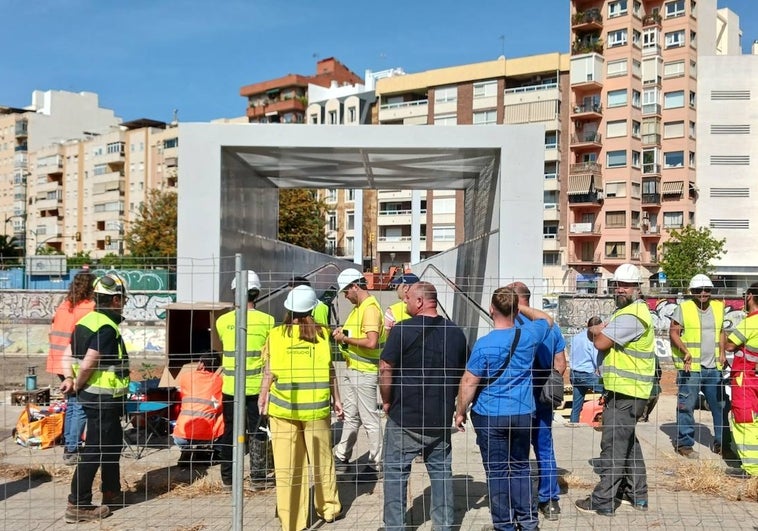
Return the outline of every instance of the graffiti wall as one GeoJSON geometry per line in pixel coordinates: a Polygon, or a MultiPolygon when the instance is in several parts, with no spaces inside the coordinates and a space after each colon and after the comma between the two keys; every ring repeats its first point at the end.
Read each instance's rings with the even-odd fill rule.
{"type": "MultiPolygon", "coordinates": [[[[559,296],[557,320],[568,343],[571,336],[585,330],[587,321],[593,316],[598,316],[605,321],[611,316],[615,308],[615,304],[612,296],[587,297],[581,296],[559,296]]],[[[669,331],[672,315],[677,305],[685,299],[674,298],[650,298],[645,299],[651,312],[656,333],[656,353],[658,357],[666,359],[671,357],[671,351],[669,339],[669,331]]],[[[745,316],[743,299],[723,299],[726,311],[724,326],[727,330],[737,325],[745,316]]]]}

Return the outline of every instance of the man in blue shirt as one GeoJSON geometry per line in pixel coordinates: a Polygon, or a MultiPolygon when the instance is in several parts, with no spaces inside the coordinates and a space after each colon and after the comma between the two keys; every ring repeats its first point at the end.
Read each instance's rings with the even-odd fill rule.
{"type": "Polygon", "coordinates": [[[585,396],[588,392],[602,392],[598,367],[598,351],[595,347],[589,329],[593,326],[601,324],[602,320],[597,316],[592,316],[587,323],[587,330],[578,332],[571,340],[570,363],[571,367],[570,378],[573,389],[572,409],[570,419],[570,423],[578,423],[584,402],[585,396]]]}
{"type": "MultiPolygon", "coordinates": [[[[544,385],[553,367],[562,375],[566,370],[565,343],[559,327],[554,324],[549,333],[537,350],[533,368],[533,391],[536,407],[535,415],[532,420],[531,441],[538,466],[538,509],[550,521],[558,521],[560,513],[557,465],[555,457],[552,432],[553,410],[552,404],[546,404],[539,400],[544,385]]],[[[528,287],[523,282],[514,282],[508,286],[518,294],[520,306],[529,306],[531,293],[528,287]]],[[[516,327],[523,327],[529,320],[525,315],[519,314],[515,320],[516,327]]]]}

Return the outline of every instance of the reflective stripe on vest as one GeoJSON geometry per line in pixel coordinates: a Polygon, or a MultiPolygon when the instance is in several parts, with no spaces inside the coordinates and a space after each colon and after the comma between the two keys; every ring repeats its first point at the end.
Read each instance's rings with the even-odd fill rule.
{"type": "Polygon", "coordinates": [[[645,330],[640,338],[623,346],[614,343],[605,357],[602,364],[601,369],[603,384],[606,390],[633,397],[646,399],[650,396],[655,378],[655,338],[651,314],[646,304],[642,302],[636,302],[616,311],[613,316],[612,320],[622,315],[628,315],[633,316],[641,321],[645,330]]]}
{"type": "Polygon", "coordinates": [[[758,420],[746,423],[738,423],[732,420],[731,425],[734,441],[743,469],[752,475],[758,475],[758,444],[753,444],[758,438],[758,420]]]}
{"type": "MultiPolygon", "coordinates": [[[[90,375],[85,386],[80,390],[88,393],[98,395],[108,395],[114,398],[120,397],[126,394],[130,382],[129,373],[129,362],[117,324],[106,315],[97,311],[93,311],[84,316],[77,324],[88,329],[95,335],[102,327],[109,326],[115,330],[118,347],[118,361],[100,359],[97,366],[90,375]],[[104,363],[112,363],[105,366],[104,363]]],[[[72,371],[75,378],[79,371],[81,359],[75,358],[72,364],[72,371]]]]}
{"type": "Polygon", "coordinates": [[[181,408],[173,433],[177,437],[189,440],[208,441],[217,438],[222,433],[223,427],[221,386],[222,388],[222,379],[219,375],[204,370],[181,374],[179,378],[179,388],[182,395],[181,408]]]}
{"type": "MultiPolygon", "coordinates": [[[[274,323],[274,317],[255,309],[247,311],[247,330],[245,364],[245,373],[246,379],[245,392],[247,396],[257,395],[260,391],[262,377],[263,361],[261,357],[261,350],[274,323]]],[[[234,395],[236,336],[236,311],[231,311],[219,317],[216,322],[216,328],[223,347],[222,366],[223,383],[222,392],[227,395],[234,395]]]]}
{"type": "Polygon", "coordinates": [[[378,326],[379,344],[376,349],[370,349],[353,345],[347,345],[347,349],[340,349],[344,357],[348,368],[368,373],[376,373],[378,370],[379,359],[384,342],[386,332],[381,321],[382,310],[377,300],[374,296],[368,296],[361,304],[353,308],[345,322],[343,329],[348,330],[350,338],[364,338],[368,336],[362,331],[362,326],[365,310],[373,306],[380,317],[377,322],[378,326]]]}
{"type": "Polygon", "coordinates": [[[328,337],[318,337],[315,343],[299,340],[299,325],[290,325],[291,336],[287,332],[287,326],[280,326],[273,329],[268,340],[269,368],[274,379],[270,388],[268,413],[273,417],[295,420],[307,421],[327,418],[330,414],[330,380],[331,350],[328,337]]]}
{"type": "Polygon", "coordinates": [[[758,353],[749,351],[745,347],[734,352],[734,357],[741,357],[748,361],[752,363],[758,363],[758,353]]]}
{"type": "MultiPolygon", "coordinates": [[[[693,300],[687,300],[680,305],[683,323],[679,323],[682,327],[681,340],[692,356],[690,372],[701,372],[701,358],[702,328],[701,313],[693,300]]],[[[717,370],[723,369],[719,360],[719,340],[723,326],[724,306],[722,301],[710,300],[710,306],[714,319],[715,329],[714,333],[715,343],[714,350],[717,370]]],[[[684,353],[671,344],[672,358],[676,369],[684,370],[684,353]]]]}

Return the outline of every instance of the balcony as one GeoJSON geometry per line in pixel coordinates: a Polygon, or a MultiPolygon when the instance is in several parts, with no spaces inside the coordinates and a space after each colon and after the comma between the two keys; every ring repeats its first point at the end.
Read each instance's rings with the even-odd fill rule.
{"type": "Polygon", "coordinates": [[[662,19],[661,15],[657,12],[646,14],[642,19],[643,27],[647,27],[656,26],[660,27],[662,19]]]}
{"type": "Polygon", "coordinates": [[[15,152],[27,152],[28,150],[28,144],[26,143],[21,143],[23,144],[16,145],[15,148],[15,152]]]}
{"type": "Polygon", "coordinates": [[[569,174],[580,174],[587,173],[600,174],[602,170],[602,167],[600,163],[592,162],[583,162],[577,163],[570,164],[569,169],[569,174]]]}
{"type": "Polygon", "coordinates": [[[572,147],[601,147],[601,134],[593,130],[592,132],[572,134],[571,139],[571,143],[572,147]]]}
{"type": "Polygon", "coordinates": [[[25,153],[16,153],[14,160],[14,168],[26,168],[28,164],[28,155],[25,153]]]}
{"type": "Polygon", "coordinates": [[[661,175],[661,165],[654,163],[643,163],[642,168],[642,175],[661,175]]]}
{"type": "Polygon", "coordinates": [[[588,118],[602,118],[602,104],[598,102],[599,103],[592,103],[588,104],[576,105],[572,108],[572,118],[579,118],[583,117],[588,118]]]}
{"type": "Polygon", "coordinates": [[[602,30],[603,26],[602,16],[599,9],[595,8],[596,9],[588,9],[587,11],[575,13],[572,17],[572,30],[576,32],[582,32],[596,30],[602,30]]]}
{"type": "Polygon", "coordinates": [[[378,116],[379,121],[383,122],[387,121],[391,122],[416,118],[424,118],[428,117],[429,103],[427,98],[418,100],[394,103],[380,105],[378,116]]]}
{"type": "Polygon", "coordinates": [[[249,106],[246,113],[249,118],[259,120],[266,117],[289,113],[293,112],[304,113],[306,108],[306,104],[303,99],[296,98],[274,101],[268,99],[268,103],[263,103],[253,106],[249,106]]]}
{"type": "Polygon", "coordinates": [[[557,203],[544,203],[544,208],[543,221],[560,221],[560,214],[559,207],[557,203]]]}
{"type": "Polygon", "coordinates": [[[543,234],[543,251],[560,251],[560,244],[557,238],[557,235],[553,234],[543,234]]]}
{"type": "Polygon", "coordinates": [[[405,200],[410,201],[412,198],[412,190],[378,190],[378,200],[381,202],[391,200],[405,200]]]}
{"type": "Polygon", "coordinates": [[[572,238],[599,238],[601,233],[599,224],[592,223],[586,222],[588,223],[572,223],[569,227],[569,236],[572,238]]]}
{"type": "Polygon", "coordinates": [[[661,236],[660,227],[658,226],[647,227],[647,226],[643,224],[641,234],[641,238],[660,238],[661,236]]]}
{"type": "Polygon", "coordinates": [[[603,43],[601,39],[597,38],[598,39],[582,40],[578,40],[573,43],[571,51],[573,55],[579,55],[583,54],[596,53],[602,55],[603,51],[603,43]]]}
{"type": "Polygon", "coordinates": [[[36,193],[44,193],[56,191],[60,189],[62,190],[62,186],[61,183],[55,180],[51,180],[41,184],[39,184],[35,187],[36,193]]]}
{"type": "Polygon", "coordinates": [[[570,253],[568,259],[568,264],[571,266],[598,266],[601,262],[600,253],[582,253],[578,254],[570,253]]]}
{"type": "Polygon", "coordinates": [[[555,173],[550,174],[545,174],[544,184],[543,189],[545,191],[560,191],[560,183],[555,173]]]}
{"type": "Polygon", "coordinates": [[[656,86],[660,87],[662,82],[662,77],[660,76],[655,76],[649,79],[643,79],[643,86],[647,87],[656,86]]]}
{"type": "Polygon", "coordinates": [[[16,138],[23,137],[28,137],[28,122],[25,118],[24,120],[20,120],[15,123],[14,133],[16,138]]]}
{"type": "Polygon", "coordinates": [[[643,145],[661,145],[661,135],[656,133],[657,134],[646,134],[641,136],[641,141],[643,145]]]}
{"type": "Polygon", "coordinates": [[[543,84],[536,84],[509,88],[504,90],[504,106],[515,105],[527,103],[531,103],[540,101],[561,100],[561,93],[560,89],[556,83],[545,83],[543,84]]]}
{"type": "Polygon", "coordinates": [[[45,199],[36,201],[34,207],[40,211],[44,210],[46,211],[53,210],[57,210],[61,206],[63,202],[62,198],[56,198],[52,199],[45,199]]]}
{"type": "Polygon", "coordinates": [[[660,116],[661,114],[661,104],[642,104],[642,116],[651,116],[655,115],[660,116]]]}
{"type": "Polygon", "coordinates": [[[650,207],[659,207],[661,204],[661,193],[642,193],[641,201],[643,208],[650,207]]]}
{"type": "Polygon", "coordinates": [[[410,226],[412,221],[412,210],[392,210],[390,211],[379,211],[378,214],[377,224],[381,226],[403,226],[407,225],[410,226]]]}

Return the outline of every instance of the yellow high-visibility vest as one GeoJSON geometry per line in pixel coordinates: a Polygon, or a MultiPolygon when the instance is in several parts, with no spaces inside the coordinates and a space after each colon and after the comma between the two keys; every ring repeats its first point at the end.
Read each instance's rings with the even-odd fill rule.
{"type": "MultiPolygon", "coordinates": [[[[701,372],[701,350],[702,338],[700,317],[701,313],[693,300],[687,300],[680,304],[683,323],[679,323],[682,327],[681,339],[692,356],[690,372],[701,372]]],[[[721,370],[722,366],[719,360],[719,341],[723,325],[724,311],[724,302],[711,299],[710,304],[714,318],[715,329],[714,333],[715,341],[715,357],[717,369],[721,370]]],[[[677,348],[671,343],[672,357],[676,369],[684,370],[684,353],[677,348]]]]}
{"type": "MultiPolygon", "coordinates": [[[[341,349],[348,368],[351,368],[362,372],[373,373],[378,372],[378,367],[379,359],[385,338],[385,331],[380,318],[378,321],[379,346],[374,349],[370,349],[347,344],[347,349],[341,349]]],[[[382,311],[380,305],[374,296],[369,296],[358,306],[354,308],[348,316],[343,326],[343,330],[347,330],[350,338],[365,338],[366,334],[362,330],[362,326],[364,314],[367,308],[374,307],[378,313],[376,315],[382,316],[382,311]]]]}
{"type": "MultiPolygon", "coordinates": [[[[270,331],[274,326],[274,318],[268,314],[254,309],[247,311],[247,329],[245,374],[246,378],[245,395],[250,396],[259,394],[262,380],[263,362],[261,355],[261,351],[270,331]]],[[[234,395],[235,381],[236,319],[236,311],[230,311],[220,316],[216,322],[216,328],[222,343],[223,352],[222,361],[222,372],[223,380],[222,393],[228,395],[234,395]]]]}
{"type": "MultiPolygon", "coordinates": [[[[129,361],[118,326],[112,319],[103,313],[93,310],[77,322],[77,326],[83,326],[95,334],[102,328],[108,326],[115,330],[118,347],[118,362],[114,363],[111,359],[98,361],[98,366],[90,375],[85,385],[80,391],[97,395],[108,395],[115,399],[125,395],[128,389],[130,381],[129,372],[129,361]]],[[[75,379],[79,371],[82,359],[77,358],[78,353],[74,353],[74,359],[72,363],[72,370],[75,379]]]]}

